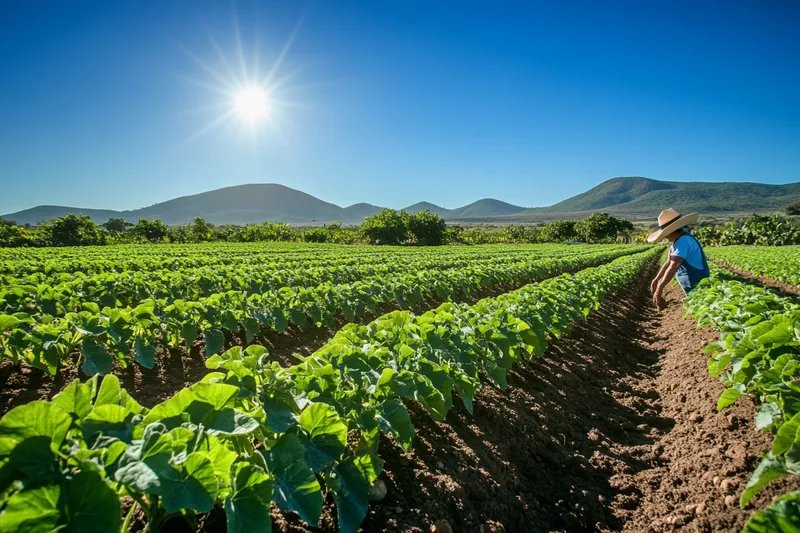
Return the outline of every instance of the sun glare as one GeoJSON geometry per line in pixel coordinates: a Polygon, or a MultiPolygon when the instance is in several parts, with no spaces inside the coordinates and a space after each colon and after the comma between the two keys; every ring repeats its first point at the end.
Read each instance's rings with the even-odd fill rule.
{"type": "Polygon", "coordinates": [[[268,95],[264,89],[254,86],[250,86],[242,89],[234,96],[234,109],[239,118],[244,122],[251,124],[256,124],[268,119],[271,107],[268,95]]]}

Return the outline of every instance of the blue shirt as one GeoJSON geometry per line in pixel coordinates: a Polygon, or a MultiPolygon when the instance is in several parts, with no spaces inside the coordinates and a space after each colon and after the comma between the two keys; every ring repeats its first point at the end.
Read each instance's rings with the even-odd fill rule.
{"type": "Polygon", "coordinates": [[[689,232],[684,232],[672,245],[669,252],[670,259],[679,257],[683,259],[683,263],[679,266],[676,275],[676,279],[686,293],[690,292],[702,279],[709,277],[710,273],[707,261],[701,246],[697,240],[689,232]]]}

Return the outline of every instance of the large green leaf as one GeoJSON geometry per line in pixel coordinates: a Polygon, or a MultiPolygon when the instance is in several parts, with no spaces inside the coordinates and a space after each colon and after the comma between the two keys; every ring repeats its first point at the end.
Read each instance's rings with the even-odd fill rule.
{"type": "Polygon", "coordinates": [[[740,506],[744,507],[761,488],[771,481],[778,478],[787,473],[785,461],[780,457],[776,457],[770,454],[767,454],[753,473],[740,498],[740,506]]]}
{"type": "Polygon", "coordinates": [[[793,491],[776,499],[768,508],[754,514],[743,529],[742,533],[796,533],[800,532],[800,491],[793,491]]]}
{"type": "Polygon", "coordinates": [[[270,504],[272,497],[272,482],[269,475],[256,464],[247,462],[239,462],[234,465],[232,476],[232,493],[225,501],[224,506],[227,519],[227,532],[232,533],[268,533],[272,531],[270,504]]]}
{"type": "Polygon", "coordinates": [[[317,472],[321,471],[332,462],[340,457],[346,448],[347,438],[347,427],[341,420],[333,407],[324,403],[315,403],[302,412],[299,419],[299,425],[305,431],[306,441],[306,458],[308,465],[317,472]]]}
{"type": "Polygon", "coordinates": [[[152,369],[155,365],[156,347],[150,340],[143,337],[138,337],[134,343],[134,359],[144,368],[152,369]]]}
{"type": "Polygon", "coordinates": [[[738,398],[742,396],[742,392],[735,388],[727,388],[723,393],[719,399],[717,405],[717,410],[722,410],[734,403],[738,398]]]}
{"type": "Polygon", "coordinates": [[[44,401],[35,401],[20,406],[13,409],[0,419],[0,439],[11,439],[18,442],[31,437],[47,437],[55,447],[60,447],[72,423],[71,417],[59,406],[53,403],[44,401]]]}
{"type": "Polygon", "coordinates": [[[159,472],[159,477],[162,483],[160,493],[164,507],[169,513],[174,513],[184,509],[192,509],[199,512],[208,512],[213,508],[219,487],[212,463],[204,453],[194,452],[188,455],[183,463],[173,468],[159,472]]]}
{"type": "Polygon", "coordinates": [[[169,427],[179,426],[185,418],[196,424],[201,423],[204,416],[213,409],[221,409],[237,395],[239,389],[234,386],[222,383],[206,383],[200,382],[181,390],[171,398],[153,407],[149,413],[145,416],[144,423],[146,425],[156,421],[162,421],[169,427]]]}
{"type": "Polygon", "coordinates": [[[415,431],[407,409],[399,399],[393,399],[380,406],[377,417],[379,425],[384,432],[392,434],[400,443],[404,450],[408,451],[413,441],[415,431]]]}
{"type": "Polygon", "coordinates": [[[784,453],[789,450],[789,449],[795,441],[797,433],[800,428],[800,413],[797,413],[789,420],[783,423],[779,429],[773,441],[772,454],[777,456],[784,453]]]}
{"type": "Polygon", "coordinates": [[[84,438],[91,447],[99,435],[120,440],[127,443],[131,442],[133,438],[133,424],[132,422],[133,414],[124,407],[113,404],[104,404],[95,407],[91,413],[84,419],[82,427],[84,438]]]}
{"type": "Polygon", "coordinates": [[[313,471],[307,464],[305,460],[305,448],[296,436],[292,434],[283,434],[269,452],[269,463],[270,471],[274,477],[274,500],[283,511],[296,511],[306,523],[316,527],[322,510],[323,499],[319,483],[313,471]]]}
{"type": "Polygon", "coordinates": [[[87,375],[91,376],[97,374],[104,375],[111,372],[113,365],[113,357],[106,351],[104,347],[98,344],[94,338],[85,338],[80,349],[83,356],[84,362],[81,369],[87,375]]]}
{"type": "Polygon", "coordinates": [[[203,333],[205,344],[205,354],[207,358],[221,352],[224,347],[225,341],[224,334],[220,329],[214,328],[208,328],[203,333]]]}
{"type": "Polygon", "coordinates": [[[226,407],[219,410],[215,409],[208,412],[203,418],[201,424],[210,434],[239,435],[252,433],[259,425],[258,421],[246,414],[229,407],[226,407]]]}
{"type": "Polygon", "coordinates": [[[10,497],[0,517],[0,533],[50,533],[58,530],[57,526],[61,516],[61,512],[59,508],[59,501],[61,494],[61,488],[57,485],[47,485],[21,491],[10,497]]]}
{"type": "Polygon", "coordinates": [[[88,381],[82,384],[79,379],[75,379],[57,395],[53,398],[52,403],[60,407],[66,412],[70,414],[76,419],[81,419],[87,415],[92,409],[92,401],[95,393],[93,381],[88,381]]]}
{"type": "Polygon", "coordinates": [[[121,519],[120,499],[114,490],[95,471],[82,471],[71,478],[66,484],[63,492],[65,511],[67,522],[67,531],[77,533],[105,533],[115,531],[120,527],[121,519]]]}
{"type": "Polygon", "coordinates": [[[370,488],[377,475],[373,457],[367,455],[358,457],[351,455],[336,465],[333,470],[333,476],[328,478],[328,483],[334,494],[339,522],[339,528],[342,533],[357,533],[368,510],[370,488]]]}

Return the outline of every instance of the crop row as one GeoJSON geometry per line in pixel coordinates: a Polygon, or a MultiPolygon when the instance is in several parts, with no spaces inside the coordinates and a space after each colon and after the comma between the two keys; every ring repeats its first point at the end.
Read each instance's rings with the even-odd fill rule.
{"type": "Polygon", "coordinates": [[[218,353],[226,346],[225,331],[238,336],[243,330],[245,343],[249,344],[263,330],[283,331],[290,322],[302,328],[310,323],[332,327],[340,313],[350,322],[367,310],[376,313],[380,304],[395,300],[402,305],[421,302],[427,298],[443,299],[470,294],[477,290],[533,282],[567,271],[600,264],[643,248],[623,245],[560,257],[543,258],[496,266],[490,264],[460,269],[428,270],[343,284],[324,283],[311,287],[282,287],[278,290],[252,294],[245,291],[229,291],[193,300],[149,299],[135,307],[101,307],[95,303],[82,301],[80,293],[63,300],[64,295],[45,288],[36,294],[40,300],[53,296],[44,313],[29,314],[22,312],[0,314],[0,351],[15,362],[23,362],[55,374],[60,364],[78,349],[83,360],[83,371],[88,375],[110,373],[115,359],[124,368],[132,359],[148,369],[154,366],[157,346],[176,348],[184,343],[188,352],[199,336],[204,340],[206,356],[218,353]]]}
{"type": "Polygon", "coordinates": [[[178,299],[191,300],[233,290],[251,293],[264,293],[286,287],[312,287],[325,283],[340,284],[430,270],[463,269],[493,267],[505,268],[510,265],[548,256],[574,255],[595,252],[595,248],[561,246],[559,249],[525,250],[517,254],[465,256],[447,255],[443,256],[414,254],[401,259],[375,255],[357,263],[347,255],[340,255],[321,263],[302,258],[293,261],[239,263],[234,265],[145,271],[108,272],[91,275],[34,273],[21,278],[0,277],[0,312],[44,312],[59,317],[69,311],[78,311],[83,303],[95,303],[103,307],[135,306],[147,299],[164,299],[168,304],[178,299]]]}
{"type": "MultiPolygon", "coordinates": [[[[762,487],[779,476],[800,474],[800,304],[794,299],[757,285],[745,283],[720,268],[712,268],[712,275],[686,297],[685,306],[700,326],[711,324],[720,331],[720,340],[709,345],[703,352],[710,354],[708,366],[711,376],[720,376],[726,388],[718,401],[717,408],[723,410],[744,395],[751,395],[761,403],[755,419],[756,430],[773,432],[774,438],[771,450],[765,454],[740,497],[740,504],[743,508],[762,487]]],[[[800,492],[793,492],[772,504],[769,508],[754,515],[744,530],[752,533],[766,531],[797,531],[779,527],[781,523],[788,523],[800,516],[800,492]]]]}
{"type": "Polygon", "coordinates": [[[356,532],[367,512],[370,492],[383,467],[377,448],[382,433],[408,450],[416,433],[404,402],[418,400],[435,419],[443,420],[457,395],[470,412],[475,392],[486,378],[505,389],[507,374],[514,364],[544,353],[549,337],[564,335],[575,321],[582,321],[607,297],[631,281],[660,250],[649,249],[573,275],[564,275],[467,306],[448,302],[420,316],[397,310],[366,325],[347,324],[328,344],[295,366],[284,368],[269,362],[264,347],[236,347],[206,360],[212,374],[149,410],[139,405],[120,386],[114,375],[71,384],[50,402],[37,401],[13,409],[0,420],[1,505],[0,531],[125,531],[137,509],[141,509],[151,531],[158,531],[170,517],[182,516],[191,522],[217,505],[224,509],[229,532],[271,532],[270,503],[299,515],[307,524],[318,524],[326,491],[333,495],[341,532],[356,532]],[[130,496],[134,503],[123,517],[120,500],[130,496]]]}
{"type": "Polygon", "coordinates": [[[722,262],[733,267],[747,271],[757,276],[762,276],[777,281],[800,287],[800,247],[765,247],[743,246],[732,246],[726,247],[711,248],[707,252],[711,259],[722,262]]]}
{"type": "Polygon", "coordinates": [[[507,255],[517,255],[521,252],[565,248],[561,245],[544,245],[525,247],[492,246],[470,247],[417,247],[348,246],[346,254],[339,245],[316,244],[312,246],[294,243],[214,243],[198,245],[129,245],[94,247],[37,249],[33,248],[0,249],[0,274],[19,277],[37,273],[44,273],[49,275],[81,273],[90,275],[107,272],[178,270],[208,266],[213,267],[232,265],[272,263],[277,265],[297,263],[320,264],[334,261],[343,264],[360,264],[364,262],[393,261],[419,257],[465,257],[472,258],[507,255]]]}

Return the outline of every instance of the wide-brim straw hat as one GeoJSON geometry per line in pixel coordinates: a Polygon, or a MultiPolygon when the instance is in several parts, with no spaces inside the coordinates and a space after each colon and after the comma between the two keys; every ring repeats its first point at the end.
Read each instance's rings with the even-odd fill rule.
{"type": "Polygon", "coordinates": [[[658,220],[659,225],[658,229],[651,233],[647,239],[650,243],[659,241],[664,237],[683,227],[694,223],[698,220],[699,214],[695,212],[687,215],[681,215],[674,209],[668,208],[660,213],[658,220]]]}

